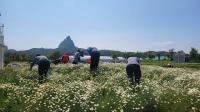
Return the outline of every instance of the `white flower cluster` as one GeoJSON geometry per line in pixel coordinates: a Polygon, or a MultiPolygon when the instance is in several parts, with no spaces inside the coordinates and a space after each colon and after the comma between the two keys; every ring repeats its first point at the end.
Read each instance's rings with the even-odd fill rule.
{"type": "Polygon", "coordinates": [[[101,63],[96,77],[93,77],[89,71],[89,65],[82,64],[78,65],[67,64],[63,65],[52,66],[51,73],[51,79],[42,84],[38,83],[38,77],[36,68],[31,72],[24,68],[17,69],[12,71],[5,71],[1,73],[0,80],[0,92],[2,92],[0,99],[5,103],[2,107],[5,111],[34,112],[89,112],[109,112],[150,111],[160,111],[164,112],[173,111],[177,112],[190,111],[200,111],[200,71],[190,69],[170,68],[166,68],[155,66],[150,66],[144,65],[141,67],[142,73],[141,85],[134,87],[128,82],[125,70],[125,64],[120,63],[116,64],[110,63],[101,63]]]}

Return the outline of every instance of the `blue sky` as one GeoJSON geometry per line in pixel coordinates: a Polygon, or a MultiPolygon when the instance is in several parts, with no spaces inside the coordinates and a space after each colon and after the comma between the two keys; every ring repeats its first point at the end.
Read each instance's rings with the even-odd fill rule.
{"type": "Polygon", "coordinates": [[[163,50],[167,51],[172,48],[176,50],[183,50],[187,52],[192,46],[200,50],[200,0],[0,0],[0,12],[2,15],[0,18],[0,22],[5,24],[5,29],[4,33],[5,37],[5,42],[9,48],[19,50],[24,50],[32,48],[38,48],[42,47],[47,48],[56,48],[61,41],[69,34],[78,47],[86,48],[90,46],[95,46],[100,49],[109,49],[125,51],[144,51],[153,50],[158,51],[163,50]]]}

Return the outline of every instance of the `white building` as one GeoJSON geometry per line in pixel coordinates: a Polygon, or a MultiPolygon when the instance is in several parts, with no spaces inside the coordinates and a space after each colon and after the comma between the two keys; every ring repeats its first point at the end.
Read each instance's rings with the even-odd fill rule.
{"type": "Polygon", "coordinates": [[[175,63],[185,63],[185,53],[183,51],[179,51],[179,52],[174,54],[173,61],[175,63]]]}
{"type": "Polygon", "coordinates": [[[4,25],[2,24],[0,24],[0,69],[3,69],[4,65],[4,48],[5,50],[4,39],[3,31],[4,25]]]}

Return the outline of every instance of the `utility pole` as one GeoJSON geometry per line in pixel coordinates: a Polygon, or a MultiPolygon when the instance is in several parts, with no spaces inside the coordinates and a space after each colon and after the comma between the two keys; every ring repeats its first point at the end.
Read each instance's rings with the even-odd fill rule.
{"type": "MultiPolygon", "coordinates": [[[[0,70],[3,69],[4,65],[4,51],[5,47],[4,42],[4,37],[3,32],[4,28],[4,24],[0,23],[0,70]]],[[[1,18],[1,13],[0,16],[1,18]]]]}

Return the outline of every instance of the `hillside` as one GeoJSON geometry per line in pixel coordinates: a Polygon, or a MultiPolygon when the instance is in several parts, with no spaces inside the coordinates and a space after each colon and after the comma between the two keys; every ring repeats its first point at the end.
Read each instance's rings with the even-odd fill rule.
{"type": "Polygon", "coordinates": [[[22,54],[33,55],[37,54],[48,55],[53,52],[56,51],[60,51],[62,53],[66,52],[70,54],[74,54],[77,48],[74,43],[70,36],[67,36],[58,46],[58,48],[51,49],[45,48],[34,48],[27,50],[21,51],[17,51],[13,49],[10,49],[5,52],[10,53],[17,53],[22,54]]]}
{"type": "Polygon", "coordinates": [[[67,36],[66,39],[63,40],[59,45],[57,49],[58,50],[62,52],[62,53],[66,52],[70,54],[74,54],[75,53],[77,48],[76,48],[74,43],[70,37],[71,36],[67,36]]]}
{"type": "MultiPolygon", "coordinates": [[[[56,51],[60,51],[62,53],[67,52],[69,54],[73,55],[76,51],[76,49],[80,47],[76,47],[76,46],[74,42],[71,38],[70,36],[67,36],[58,46],[57,48],[47,49],[49,48],[33,48],[28,50],[22,51],[17,51],[13,49],[10,49],[5,52],[7,53],[12,53],[25,54],[34,56],[36,54],[48,55],[53,52],[56,51]]],[[[154,52],[156,51],[149,51],[147,52],[138,52],[140,53],[136,52],[135,53],[133,52],[127,52],[134,56],[137,56],[143,58],[146,56],[150,55],[149,54],[157,56],[159,53],[161,56],[164,55],[166,56],[169,53],[165,51],[154,52]]],[[[116,52],[118,55],[119,56],[123,56],[123,52],[119,51],[109,50],[100,50],[101,55],[104,56],[111,56],[112,54],[112,52],[116,52]]],[[[79,49],[83,49],[83,50],[86,56],[87,55],[89,54],[87,53],[86,48],[81,48],[79,49]]]]}

